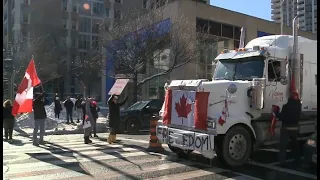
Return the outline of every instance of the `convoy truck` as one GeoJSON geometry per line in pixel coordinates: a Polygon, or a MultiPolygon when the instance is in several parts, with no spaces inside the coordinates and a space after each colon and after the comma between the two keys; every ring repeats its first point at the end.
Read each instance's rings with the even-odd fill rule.
{"type": "Polygon", "coordinates": [[[198,151],[204,156],[211,159],[217,156],[227,165],[233,167],[240,166],[247,162],[252,152],[263,145],[279,142],[281,121],[277,120],[272,131],[272,109],[277,106],[280,110],[287,101],[293,84],[296,88],[302,103],[301,115],[299,123],[299,136],[306,137],[316,131],[317,117],[317,42],[297,35],[297,23],[294,19],[293,35],[274,35],[261,37],[251,40],[244,48],[236,50],[224,50],[215,59],[216,67],[212,81],[200,79],[190,80],[174,80],[169,84],[165,86],[166,91],[172,90],[172,94],[166,93],[166,96],[171,96],[172,104],[180,105],[180,111],[195,114],[195,99],[190,98],[192,93],[201,92],[209,93],[207,102],[203,107],[207,108],[206,115],[206,128],[195,128],[193,116],[185,115],[171,116],[170,123],[164,123],[163,117],[170,111],[178,111],[177,107],[166,108],[164,104],[159,116],[156,133],[158,138],[162,143],[167,144],[172,151],[180,155],[186,155],[193,151],[198,151]],[[180,95],[180,102],[174,102],[179,93],[184,93],[182,100],[180,95]],[[186,123],[177,123],[179,118],[185,119],[186,123]],[[181,103],[189,110],[181,110],[181,103]]]}

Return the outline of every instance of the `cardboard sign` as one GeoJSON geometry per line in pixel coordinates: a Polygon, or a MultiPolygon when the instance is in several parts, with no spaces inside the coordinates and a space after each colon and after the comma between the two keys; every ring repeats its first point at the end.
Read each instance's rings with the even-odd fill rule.
{"type": "Polygon", "coordinates": [[[111,89],[108,94],[111,95],[115,94],[116,95],[120,95],[125,87],[129,81],[129,79],[117,79],[115,83],[111,89]]]}

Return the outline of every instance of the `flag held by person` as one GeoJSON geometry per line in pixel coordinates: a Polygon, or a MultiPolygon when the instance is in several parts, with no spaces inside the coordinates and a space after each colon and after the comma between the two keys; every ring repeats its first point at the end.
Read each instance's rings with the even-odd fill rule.
{"type": "Polygon", "coordinates": [[[40,84],[41,82],[37,74],[35,66],[34,59],[31,59],[31,60],[26,70],[25,75],[22,80],[17,90],[16,96],[14,102],[12,110],[12,114],[15,116],[19,113],[21,113],[32,112],[33,94],[33,88],[40,84]]]}
{"type": "Polygon", "coordinates": [[[163,124],[170,125],[168,124],[179,125],[190,127],[197,129],[206,130],[207,126],[206,119],[207,121],[207,114],[208,104],[209,92],[184,91],[179,90],[175,90],[168,89],[166,92],[164,107],[163,120],[163,124]]]}

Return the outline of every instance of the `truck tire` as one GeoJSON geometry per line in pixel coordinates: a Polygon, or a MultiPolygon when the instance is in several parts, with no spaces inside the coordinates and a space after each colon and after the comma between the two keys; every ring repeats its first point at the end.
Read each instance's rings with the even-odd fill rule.
{"type": "Polygon", "coordinates": [[[130,118],[129,120],[128,118],[126,125],[126,129],[128,133],[135,133],[139,132],[140,128],[140,122],[135,118],[130,118]]]}
{"type": "Polygon", "coordinates": [[[220,152],[217,152],[218,155],[222,162],[229,167],[237,167],[242,165],[247,162],[250,156],[252,149],[252,139],[250,134],[246,128],[242,126],[235,126],[230,129],[225,135],[222,140],[221,145],[220,152]]]}
{"type": "Polygon", "coordinates": [[[178,154],[176,155],[180,158],[187,158],[192,152],[192,150],[184,150],[177,147],[172,146],[168,144],[169,149],[176,154],[178,154]]]}

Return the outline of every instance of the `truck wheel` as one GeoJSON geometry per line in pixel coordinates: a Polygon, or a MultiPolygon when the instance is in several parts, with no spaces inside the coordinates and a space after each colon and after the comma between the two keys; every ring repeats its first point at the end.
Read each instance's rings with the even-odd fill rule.
{"type": "Polygon", "coordinates": [[[172,146],[168,144],[169,149],[173,152],[176,153],[179,158],[187,158],[190,154],[191,152],[192,154],[192,150],[184,150],[177,147],[172,146]]]}
{"type": "Polygon", "coordinates": [[[139,132],[140,128],[140,123],[137,119],[133,118],[130,119],[129,118],[126,124],[126,129],[128,133],[135,133],[139,132]]]}
{"type": "Polygon", "coordinates": [[[222,147],[220,152],[218,156],[221,156],[222,161],[228,166],[231,167],[235,167],[240,166],[247,162],[250,156],[252,149],[252,141],[250,133],[242,126],[236,126],[229,130],[225,136],[224,137],[222,143],[222,147]]]}

